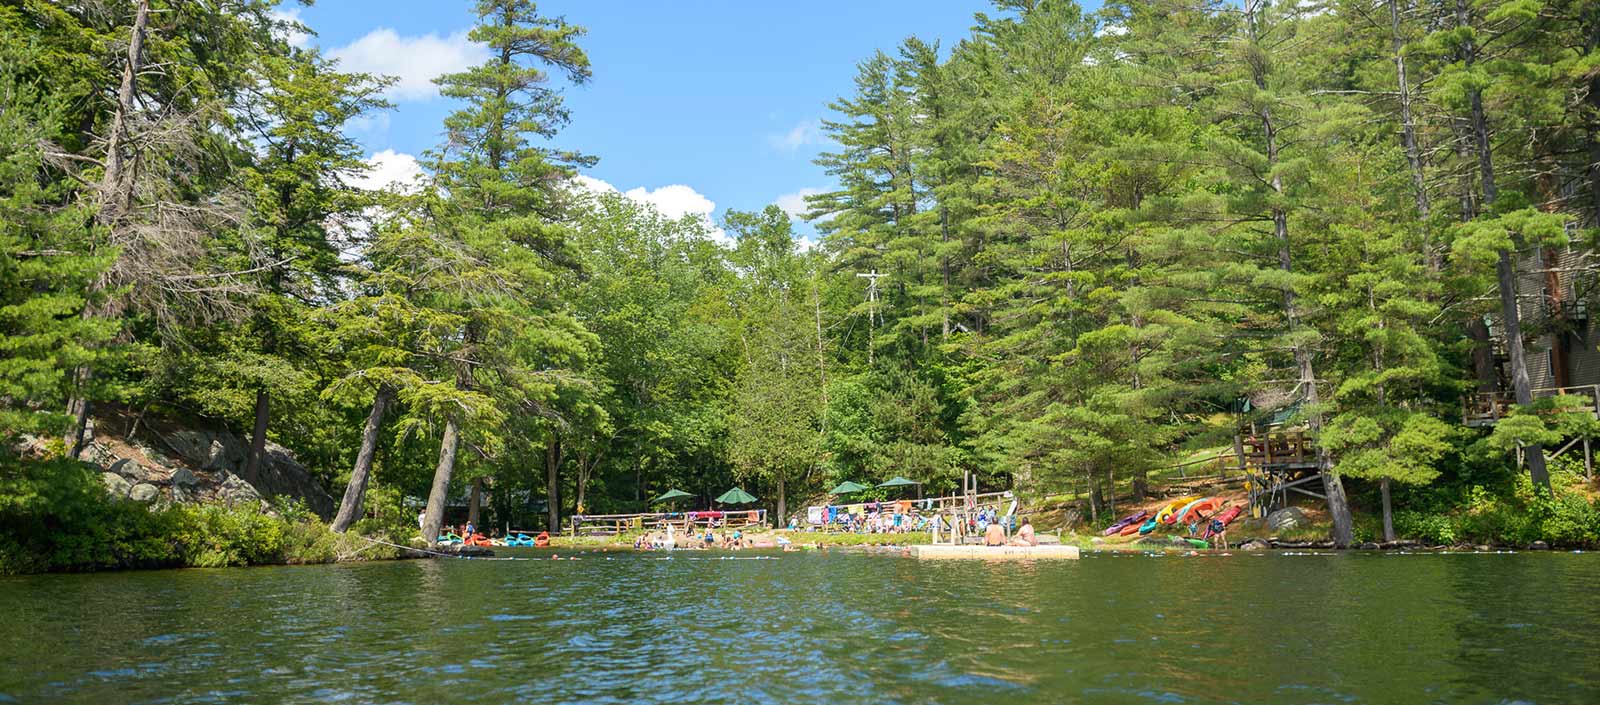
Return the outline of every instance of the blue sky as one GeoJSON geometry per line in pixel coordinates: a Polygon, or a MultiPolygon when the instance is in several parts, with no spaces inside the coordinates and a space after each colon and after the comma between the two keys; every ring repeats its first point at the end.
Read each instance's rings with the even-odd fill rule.
{"type": "MultiPolygon", "coordinates": [[[[974,12],[989,9],[983,0],[808,0],[804,2],[659,0],[552,0],[538,3],[542,14],[559,15],[590,30],[582,42],[594,65],[593,82],[565,90],[574,120],[556,143],[600,157],[600,163],[585,174],[657,206],[670,215],[709,210],[756,209],[773,202],[794,206],[804,190],[829,188],[831,180],[810,160],[826,146],[817,122],[828,115],[827,103],[851,91],[856,63],[880,48],[890,52],[907,35],[941,40],[946,48],[968,34],[974,12]]],[[[464,38],[473,21],[469,0],[324,0],[307,8],[288,1],[283,8],[317,33],[306,41],[341,59],[345,68],[401,76],[392,96],[397,109],[356,127],[355,133],[380,165],[383,180],[415,168],[408,158],[435,145],[449,103],[434,93],[428,78],[481,60],[481,51],[464,38]]]]}

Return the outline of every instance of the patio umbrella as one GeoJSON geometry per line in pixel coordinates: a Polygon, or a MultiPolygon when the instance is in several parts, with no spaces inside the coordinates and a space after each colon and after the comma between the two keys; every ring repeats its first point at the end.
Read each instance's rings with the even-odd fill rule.
{"type": "Polygon", "coordinates": [[[659,503],[676,499],[693,497],[694,496],[682,490],[672,489],[668,491],[652,500],[651,504],[659,503]]]}
{"type": "Polygon", "coordinates": [[[845,481],[829,491],[829,494],[836,495],[853,493],[869,489],[867,486],[851,481],[845,481]]]}
{"type": "Polygon", "coordinates": [[[715,499],[716,502],[726,504],[744,504],[756,502],[757,498],[744,491],[742,488],[734,487],[715,499]]]}
{"type": "Polygon", "coordinates": [[[912,481],[901,476],[897,476],[876,486],[882,488],[887,488],[907,486],[918,486],[918,495],[920,498],[920,487],[922,483],[912,481]]]}

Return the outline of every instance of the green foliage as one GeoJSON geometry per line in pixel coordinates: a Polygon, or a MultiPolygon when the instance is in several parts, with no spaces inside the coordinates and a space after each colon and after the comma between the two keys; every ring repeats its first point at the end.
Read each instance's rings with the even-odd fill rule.
{"type": "MultiPolygon", "coordinates": [[[[282,504],[269,513],[258,507],[205,504],[156,508],[108,495],[97,472],[82,462],[58,459],[42,461],[0,455],[0,574],[158,567],[217,567],[289,563],[321,563],[361,558],[393,557],[393,549],[368,544],[358,533],[335,534],[302,507],[282,504]]],[[[376,532],[369,534],[393,543],[395,534],[376,532]]]]}
{"type": "MultiPolygon", "coordinates": [[[[1401,533],[1443,541],[1592,543],[1594,507],[1560,480],[1548,495],[1522,487],[1511,469],[1516,449],[1600,436],[1585,399],[1543,398],[1517,409],[1486,434],[1456,424],[1466,390],[1518,376],[1493,356],[1497,346],[1524,339],[1534,357],[1550,339],[1593,342],[1574,312],[1600,304],[1592,285],[1600,208],[1600,88],[1593,3],[1509,0],[1397,6],[1393,23],[1361,3],[1110,2],[1092,14],[1070,0],[1006,0],[975,16],[972,32],[947,47],[913,37],[865,57],[823,126],[834,143],[817,161],[837,183],[807,203],[819,240],[805,243],[781,209],[724,213],[730,248],[701,217],[670,220],[621,194],[593,194],[572,177],[595,159],[555,143],[570,119],[561,90],[592,78],[581,26],[541,14],[531,0],[480,0],[470,38],[489,49],[485,63],[437,79],[452,108],[421,182],[368,193],[351,188],[364,160],[350,122],[379,109],[386,79],[342,72],[316,52],[289,47],[267,1],[218,6],[155,0],[130,104],[117,100],[139,4],[10,3],[0,8],[0,443],[39,433],[54,453],[71,402],[120,403],[152,415],[203,415],[243,436],[256,419],[327,481],[349,477],[374,400],[395,399],[377,423],[364,529],[410,533],[416,496],[488,488],[497,524],[566,511],[633,511],[668,487],[710,498],[738,481],[765,498],[816,495],[839,481],[907,476],[945,492],[967,471],[985,487],[1087,495],[1095,512],[1190,448],[1210,447],[1275,411],[1310,429],[1321,453],[1367,507],[1378,485],[1391,488],[1401,533]],[[1532,248],[1575,255],[1555,269],[1565,309],[1539,306],[1532,248]],[[1524,304],[1523,329],[1506,331],[1495,298],[1524,304]],[[440,453],[444,428],[461,431],[458,453],[440,453]],[[1503,272],[1523,291],[1497,291],[1503,272]]],[[[287,506],[270,515],[211,508],[153,511],[98,500],[96,479],[44,463],[8,479],[8,570],[325,560],[355,549],[287,506]]]]}

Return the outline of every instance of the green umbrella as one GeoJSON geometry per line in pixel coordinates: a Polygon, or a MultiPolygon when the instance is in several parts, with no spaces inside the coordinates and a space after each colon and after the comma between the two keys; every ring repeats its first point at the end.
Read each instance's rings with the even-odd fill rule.
{"type": "Polygon", "coordinates": [[[715,502],[726,504],[743,504],[757,502],[757,498],[744,491],[742,488],[734,487],[717,498],[715,502]]]}
{"type": "Polygon", "coordinates": [[[867,486],[851,481],[845,481],[829,491],[829,494],[836,495],[853,493],[869,489],[867,486]]]}
{"type": "Polygon", "coordinates": [[[652,503],[658,503],[676,499],[694,497],[690,494],[676,489],[672,489],[659,496],[652,500],[652,503]]]}
{"type": "Polygon", "coordinates": [[[900,476],[897,476],[876,486],[881,487],[891,487],[917,485],[922,484],[910,480],[900,476]]]}

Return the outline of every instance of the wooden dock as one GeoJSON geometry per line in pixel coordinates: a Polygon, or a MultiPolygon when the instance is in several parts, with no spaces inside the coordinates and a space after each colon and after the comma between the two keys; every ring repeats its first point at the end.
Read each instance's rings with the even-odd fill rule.
{"type": "Polygon", "coordinates": [[[1061,559],[1076,560],[1080,558],[1080,550],[1077,546],[1067,545],[1010,546],[952,545],[937,544],[939,545],[918,545],[910,547],[910,554],[913,558],[924,559],[961,559],[1006,560],[1061,559]]]}

